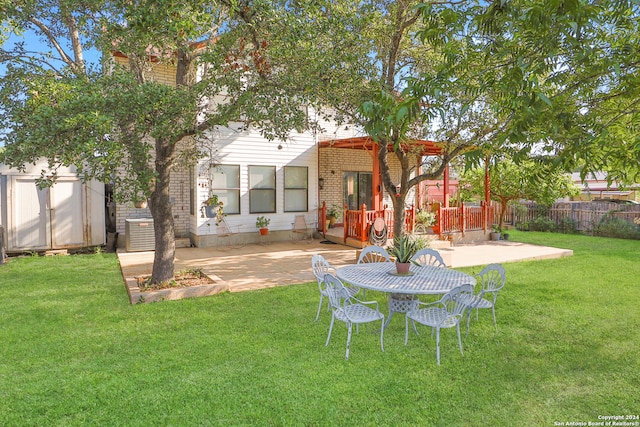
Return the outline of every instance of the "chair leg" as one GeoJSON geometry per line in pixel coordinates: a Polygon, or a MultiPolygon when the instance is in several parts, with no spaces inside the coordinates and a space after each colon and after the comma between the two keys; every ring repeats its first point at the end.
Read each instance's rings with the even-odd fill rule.
{"type": "Polygon", "coordinates": [[[383,353],[384,351],[383,339],[384,329],[384,316],[383,315],[381,326],[380,339],[381,349],[383,353]]]}
{"type": "Polygon", "coordinates": [[[440,341],[440,329],[438,328],[436,328],[436,348],[437,362],[439,366],[440,364],[440,345],[439,347],[440,341]]]}
{"type": "Polygon", "coordinates": [[[472,308],[469,308],[469,310],[467,314],[467,326],[466,335],[467,337],[469,332],[469,328],[471,313],[472,308]]]}
{"type": "Polygon", "coordinates": [[[332,320],[331,318],[330,328],[328,334],[327,340],[325,346],[328,346],[329,344],[332,331],[332,330],[334,323],[335,317],[332,313],[332,320]]]}
{"type": "Polygon", "coordinates": [[[350,344],[352,333],[352,326],[351,322],[349,322],[347,323],[348,327],[348,332],[346,350],[346,359],[348,359],[349,358],[350,344]]]}
{"type": "Polygon", "coordinates": [[[459,348],[462,355],[463,353],[463,349],[461,340],[460,327],[460,322],[458,322],[456,326],[458,338],[459,344],[459,348]]]}
{"type": "Polygon", "coordinates": [[[321,310],[323,299],[324,297],[321,293],[320,300],[319,304],[315,321],[318,321],[320,312],[321,310]]]}
{"type": "MultiPolygon", "coordinates": [[[[405,316],[405,346],[407,345],[408,341],[408,324],[409,320],[408,316],[405,316]]],[[[384,326],[383,327],[384,329],[384,326]]]]}
{"type": "Polygon", "coordinates": [[[496,332],[498,332],[497,327],[496,317],[495,312],[495,305],[492,306],[492,311],[493,315],[494,325],[496,332]]]}

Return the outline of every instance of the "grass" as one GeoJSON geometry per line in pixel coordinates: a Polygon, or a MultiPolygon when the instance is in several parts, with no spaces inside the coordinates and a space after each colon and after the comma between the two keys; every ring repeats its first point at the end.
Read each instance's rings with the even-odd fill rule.
{"type": "MultiPolygon", "coordinates": [[[[424,327],[419,338],[412,333],[405,348],[403,317],[395,316],[385,334],[385,353],[381,353],[375,327],[366,325],[353,337],[350,360],[344,360],[346,328],[337,322],[329,347],[324,346],[330,315],[324,310],[318,323],[313,321],[319,297],[315,283],[194,299],[130,306],[115,256],[110,254],[12,259],[0,269],[0,426],[44,425],[51,426],[99,425],[349,425],[448,426],[492,425],[549,426],[572,422],[599,422],[598,416],[640,414],[638,391],[640,380],[640,261],[640,241],[514,231],[510,239],[573,249],[574,256],[560,259],[506,264],[507,285],[497,300],[498,334],[493,328],[490,310],[481,311],[479,321],[472,321],[469,337],[463,338],[464,356],[458,351],[455,331],[444,330],[441,345],[442,366],[436,365],[435,342],[424,327]]],[[[368,291],[367,297],[378,298],[384,306],[384,295],[368,291]]],[[[480,266],[464,270],[478,273],[480,266]]]]}

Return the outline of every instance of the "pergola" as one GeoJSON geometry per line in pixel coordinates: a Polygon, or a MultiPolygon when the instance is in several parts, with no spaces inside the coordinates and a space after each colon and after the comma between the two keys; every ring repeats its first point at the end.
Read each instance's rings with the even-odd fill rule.
{"type": "MultiPolygon", "coordinates": [[[[366,150],[372,156],[373,204],[372,210],[381,210],[383,198],[382,193],[382,185],[380,177],[380,166],[378,156],[380,145],[372,140],[370,136],[363,136],[333,140],[319,141],[319,148],[343,148],[361,150],[366,150]]],[[[435,156],[443,154],[443,147],[436,142],[427,140],[413,140],[411,144],[411,149],[416,155],[423,156],[435,156]]],[[[447,164],[444,171],[443,178],[445,190],[449,188],[449,165],[447,164]]],[[[449,208],[449,196],[448,191],[444,191],[444,206],[449,208]]],[[[393,144],[387,144],[387,151],[393,152],[393,144]]]]}

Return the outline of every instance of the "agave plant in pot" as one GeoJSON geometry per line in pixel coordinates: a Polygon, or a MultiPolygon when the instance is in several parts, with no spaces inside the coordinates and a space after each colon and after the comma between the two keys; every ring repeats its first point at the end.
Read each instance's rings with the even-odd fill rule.
{"type": "Polygon", "coordinates": [[[402,235],[400,236],[395,236],[393,240],[393,244],[387,248],[387,252],[395,258],[397,274],[409,274],[409,270],[412,258],[420,248],[420,244],[409,235],[402,235]]]}

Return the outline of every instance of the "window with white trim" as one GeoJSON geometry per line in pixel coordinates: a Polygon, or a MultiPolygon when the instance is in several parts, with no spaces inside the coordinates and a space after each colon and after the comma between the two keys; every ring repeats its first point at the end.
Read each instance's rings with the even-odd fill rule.
{"type": "Polygon", "coordinates": [[[308,167],[285,166],[284,169],[284,212],[308,212],[308,167]]]}
{"type": "Polygon", "coordinates": [[[276,166],[249,166],[249,193],[250,213],[276,213],[276,166]]]}
{"type": "Polygon", "coordinates": [[[223,203],[223,209],[225,214],[240,214],[240,165],[217,165],[211,169],[211,180],[212,184],[211,193],[217,195],[219,200],[223,203]]]}

